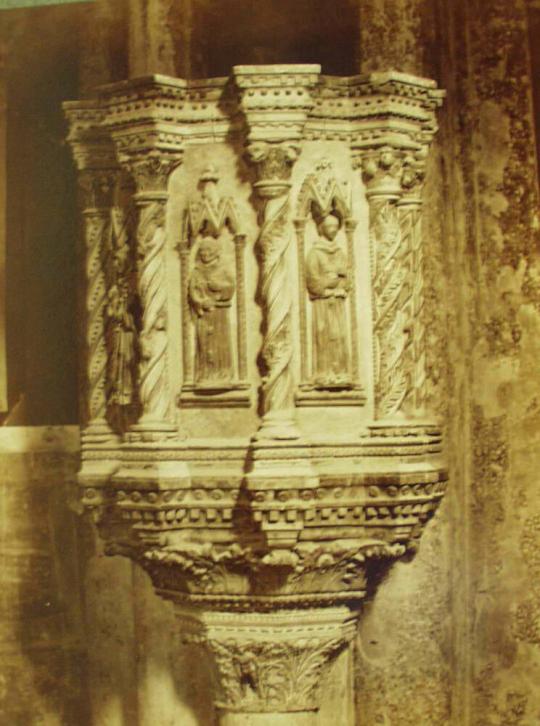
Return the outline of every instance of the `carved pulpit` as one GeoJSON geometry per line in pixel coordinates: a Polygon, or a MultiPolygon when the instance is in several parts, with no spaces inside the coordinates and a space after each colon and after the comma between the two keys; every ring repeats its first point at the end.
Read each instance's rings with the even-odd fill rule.
{"type": "Polygon", "coordinates": [[[206,649],[215,663],[215,707],[222,725],[265,724],[314,725],[327,669],[353,639],[362,602],[386,566],[416,549],[422,530],[442,499],[447,480],[440,428],[429,407],[433,392],[426,368],[421,197],[425,166],[443,94],[432,81],[391,71],[343,78],[322,75],[318,65],[234,66],[230,79],[184,80],[155,75],[101,87],[90,100],[65,103],[70,141],[80,174],[86,255],[87,406],[80,482],[84,506],[92,512],[109,553],[129,556],[148,573],[158,594],[176,604],[181,638],[206,649]]]}

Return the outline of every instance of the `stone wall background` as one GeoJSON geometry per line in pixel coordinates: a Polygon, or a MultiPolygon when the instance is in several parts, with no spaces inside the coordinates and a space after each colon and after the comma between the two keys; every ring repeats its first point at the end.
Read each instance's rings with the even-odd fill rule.
{"type": "MultiPolygon", "coordinates": [[[[366,608],[356,650],[356,721],[362,726],[536,726],[540,721],[540,410],[540,230],[534,107],[538,108],[540,80],[537,48],[528,42],[540,25],[538,8],[522,0],[358,0],[249,3],[245,0],[227,0],[227,24],[221,23],[223,2],[198,0],[99,0],[91,4],[2,12],[9,47],[8,204],[8,328],[11,410],[7,424],[77,424],[76,291],[78,281],[75,182],[59,106],[99,83],[148,72],[201,76],[227,73],[232,63],[322,62],[324,72],[343,74],[389,67],[435,78],[448,91],[426,187],[426,221],[430,374],[434,405],[446,419],[452,485],[414,560],[396,565],[366,608]]],[[[205,667],[177,645],[170,607],[153,595],[145,576],[121,558],[105,558],[76,508],[74,486],[78,450],[75,429],[5,429],[0,432],[2,582],[1,597],[0,715],[9,725],[204,726],[211,723],[205,667]]],[[[345,664],[341,663],[329,690],[326,724],[335,705],[342,702],[345,664]]]]}

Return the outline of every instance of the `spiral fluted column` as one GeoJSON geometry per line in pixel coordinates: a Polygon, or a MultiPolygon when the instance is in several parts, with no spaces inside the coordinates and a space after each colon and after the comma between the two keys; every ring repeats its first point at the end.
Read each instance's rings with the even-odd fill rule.
{"type": "Polygon", "coordinates": [[[397,210],[403,244],[409,256],[410,280],[409,315],[411,322],[410,344],[408,352],[411,372],[411,394],[408,408],[410,413],[421,416],[425,413],[426,401],[426,333],[424,315],[424,260],[422,232],[422,206],[421,191],[424,175],[424,153],[405,157],[402,178],[403,195],[397,204],[397,210]]]}
{"type": "Polygon", "coordinates": [[[369,224],[371,259],[375,408],[375,419],[401,418],[412,390],[411,370],[409,352],[412,321],[410,252],[401,222],[397,204],[402,194],[401,183],[402,155],[389,147],[363,154],[361,161],[363,179],[366,184],[366,195],[369,203],[370,219],[369,224]]]}
{"type": "Polygon", "coordinates": [[[262,388],[262,423],[258,435],[267,438],[290,439],[299,435],[295,425],[293,364],[292,315],[292,298],[289,274],[289,260],[292,231],[290,222],[289,181],[290,169],[297,156],[297,149],[294,145],[257,143],[251,145],[248,150],[251,160],[256,164],[259,180],[254,186],[263,203],[262,222],[257,244],[260,262],[260,293],[263,304],[264,318],[264,338],[261,352],[265,367],[262,388]],[[279,174],[278,179],[271,175],[279,174]]]}
{"type": "Polygon", "coordinates": [[[139,378],[139,396],[141,411],[138,421],[131,429],[130,436],[151,439],[167,438],[174,435],[176,430],[172,417],[172,395],[170,389],[168,363],[168,329],[165,220],[168,196],[167,189],[168,176],[174,167],[180,163],[180,159],[149,155],[139,158],[130,159],[128,164],[136,183],[136,192],[134,199],[138,212],[136,235],[137,261],[137,289],[141,310],[139,378]]]}
{"type": "Polygon", "coordinates": [[[85,305],[86,309],[87,383],[87,422],[84,431],[84,440],[96,443],[113,438],[113,433],[107,421],[106,383],[107,353],[105,333],[105,310],[107,302],[107,242],[110,231],[110,197],[114,183],[113,175],[102,170],[84,170],[80,176],[80,184],[83,195],[82,203],[84,220],[86,289],[85,305]]]}

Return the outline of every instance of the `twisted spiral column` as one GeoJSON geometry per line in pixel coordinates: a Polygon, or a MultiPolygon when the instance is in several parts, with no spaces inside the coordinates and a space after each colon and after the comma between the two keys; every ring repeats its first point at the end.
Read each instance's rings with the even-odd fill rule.
{"type": "Polygon", "coordinates": [[[148,155],[130,160],[130,168],[136,182],[137,192],[134,197],[138,212],[136,237],[137,253],[137,289],[141,310],[139,378],[139,397],[141,408],[139,420],[130,430],[130,437],[156,440],[175,436],[176,428],[172,422],[172,405],[168,365],[168,331],[165,218],[168,197],[167,188],[168,175],[181,159],[157,155],[148,155]]]}
{"type": "Polygon", "coordinates": [[[410,400],[410,407],[416,413],[424,412],[426,391],[426,336],[424,318],[424,286],[423,263],[423,246],[421,230],[421,204],[420,199],[404,197],[398,204],[398,212],[401,231],[404,246],[408,252],[410,261],[410,289],[409,314],[411,322],[411,336],[409,350],[412,385],[410,400]]]}
{"type": "Polygon", "coordinates": [[[140,357],[139,361],[138,392],[141,410],[137,423],[130,429],[130,438],[157,439],[174,435],[175,431],[172,421],[168,363],[168,338],[167,285],[165,254],[166,235],[165,230],[165,217],[167,198],[166,193],[136,194],[135,200],[138,211],[136,238],[137,250],[137,290],[141,311],[141,322],[139,335],[140,357]]]}
{"type": "Polygon", "coordinates": [[[410,355],[412,320],[412,282],[410,244],[410,233],[402,217],[399,206],[402,195],[401,176],[403,168],[403,155],[389,146],[376,150],[365,152],[361,155],[362,176],[366,184],[370,215],[369,228],[371,256],[375,403],[375,419],[403,418],[412,390],[412,375],[410,355]]]}
{"type": "Polygon", "coordinates": [[[296,151],[292,146],[255,144],[250,149],[252,160],[256,161],[259,181],[254,185],[264,204],[261,228],[257,244],[260,258],[260,292],[263,303],[264,325],[264,337],[261,353],[266,371],[262,385],[262,421],[258,434],[258,438],[281,439],[294,439],[300,436],[296,427],[294,398],[292,320],[292,294],[288,260],[292,235],[290,220],[289,182],[285,179],[296,156],[296,151]]]}
{"type": "Polygon", "coordinates": [[[87,389],[87,422],[84,431],[85,442],[97,443],[113,438],[113,432],[107,421],[106,381],[107,353],[105,330],[105,314],[107,299],[106,249],[110,226],[110,211],[107,205],[109,193],[113,183],[110,177],[100,171],[85,171],[80,178],[80,186],[84,193],[83,206],[85,245],[86,299],[87,389]]]}
{"type": "Polygon", "coordinates": [[[170,404],[168,386],[167,346],[167,301],[164,257],[165,237],[164,224],[166,199],[159,198],[154,200],[138,200],[139,216],[137,232],[138,260],[138,289],[142,310],[142,325],[140,335],[141,354],[139,384],[139,395],[142,407],[142,413],[139,423],[160,424],[165,423],[169,416],[170,404]]]}
{"type": "Polygon", "coordinates": [[[407,358],[410,332],[410,304],[411,294],[408,251],[403,239],[395,201],[377,198],[370,203],[370,234],[373,253],[372,278],[373,294],[373,323],[375,350],[375,405],[377,418],[388,418],[401,411],[411,388],[411,376],[407,358]]]}
{"type": "Polygon", "coordinates": [[[103,266],[104,250],[104,241],[108,228],[107,210],[99,209],[89,209],[84,212],[86,231],[86,269],[87,289],[86,294],[87,332],[86,336],[88,353],[87,361],[88,393],[88,428],[105,424],[106,410],[105,381],[107,355],[104,332],[104,312],[106,301],[106,284],[103,266]]]}

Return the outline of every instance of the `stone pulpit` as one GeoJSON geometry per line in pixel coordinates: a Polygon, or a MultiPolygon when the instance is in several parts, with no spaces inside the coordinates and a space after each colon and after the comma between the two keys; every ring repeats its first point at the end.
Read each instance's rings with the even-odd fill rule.
{"type": "Polygon", "coordinates": [[[215,675],[214,703],[221,726],[308,726],[316,722],[326,670],[353,639],[362,604],[391,563],[413,551],[444,493],[447,479],[439,425],[430,410],[424,317],[422,191],[427,159],[443,94],[432,81],[392,71],[349,77],[324,76],[318,65],[234,66],[229,77],[194,80],[149,75],[98,88],[90,99],[65,103],[71,145],[80,180],[86,273],[86,409],[80,482],[84,507],[92,513],[108,553],[128,556],[149,574],[157,594],[175,603],[180,637],[211,658],[215,675]]]}

